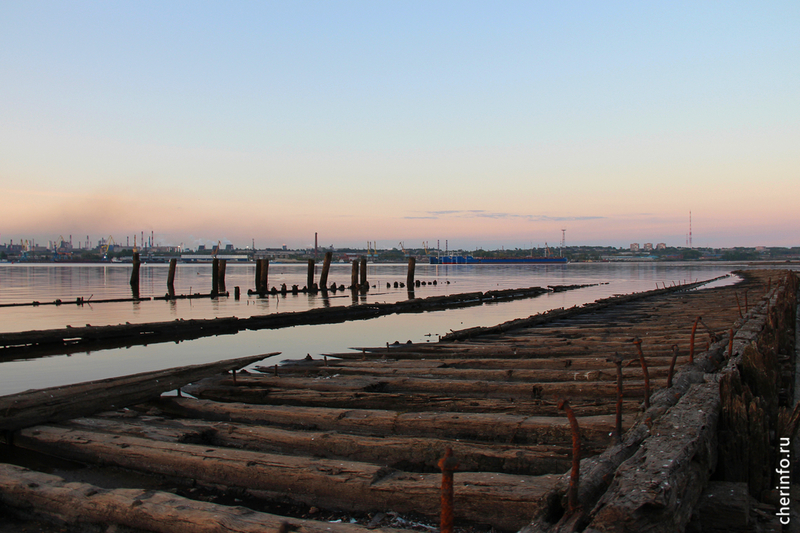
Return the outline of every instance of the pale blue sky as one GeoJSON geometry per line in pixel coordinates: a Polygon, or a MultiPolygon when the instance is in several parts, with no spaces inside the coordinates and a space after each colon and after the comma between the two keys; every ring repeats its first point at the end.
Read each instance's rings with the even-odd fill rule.
{"type": "Polygon", "coordinates": [[[59,235],[123,237],[153,230],[162,244],[231,241],[241,246],[309,245],[318,231],[322,243],[346,246],[377,240],[380,247],[449,239],[453,246],[514,247],[557,242],[566,227],[568,244],[685,243],[689,210],[693,213],[694,245],[800,245],[796,208],[800,179],[800,5],[796,2],[744,3],[532,2],[5,2],[0,3],[0,190],[9,205],[0,219],[0,239],[54,239],[59,235]]]}

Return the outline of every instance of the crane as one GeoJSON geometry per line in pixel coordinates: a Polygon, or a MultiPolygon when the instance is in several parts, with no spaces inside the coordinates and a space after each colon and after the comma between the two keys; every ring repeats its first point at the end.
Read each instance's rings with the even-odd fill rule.
{"type": "Polygon", "coordinates": [[[114,239],[113,236],[109,235],[108,239],[103,242],[100,247],[103,256],[103,260],[107,260],[108,258],[107,256],[109,252],[114,250],[114,248],[117,244],[114,239]]]}

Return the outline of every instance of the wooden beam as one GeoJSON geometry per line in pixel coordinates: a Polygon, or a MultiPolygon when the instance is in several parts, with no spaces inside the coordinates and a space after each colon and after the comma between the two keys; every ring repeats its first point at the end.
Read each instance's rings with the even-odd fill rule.
{"type": "MultiPolygon", "coordinates": [[[[365,526],[290,518],[255,511],[239,506],[228,506],[192,500],[167,492],[142,489],[108,489],[82,482],[68,482],[59,477],[8,464],[0,464],[0,502],[6,506],[62,523],[83,527],[87,524],[95,524],[104,530],[110,525],[120,525],[140,531],[150,531],[158,533],[219,533],[223,531],[242,533],[263,533],[267,531],[296,531],[300,533],[366,533],[370,530],[365,526]]],[[[390,533],[409,530],[380,528],[390,533]]]]}
{"type": "Polygon", "coordinates": [[[82,416],[88,416],[101,411],[125,407],[157,398],[164,392],[176,389],[213,374],[241,368],[281,352],[275,352],[203,364],[193,365],[87,382],[72,385],[29,391],[0,397],[0,430],[16,430],[47,422],[54,422],[82,416]]]}

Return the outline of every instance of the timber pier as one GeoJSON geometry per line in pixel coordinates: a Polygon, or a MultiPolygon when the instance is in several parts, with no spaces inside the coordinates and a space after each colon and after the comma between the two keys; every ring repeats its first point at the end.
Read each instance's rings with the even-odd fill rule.
{"type": "MultiPolygon", "coordinates": [[[[14,418],[17,397],[0,398],[6,421],[0,480],[0,502],[8,511],[60,521],[76,530],[89,524],[114,525],[140,531],[327,531],[358,533],[373,529],[400,530],[450,528],[478,531],[572,532],[781,531],[781,479],[774,474],[785,438],[795,443],[800,412],[794,382],[798,278],[794,272],[758,270],[739,273],[740,283],[695,291],[701,283],[606,299],[577,308],[556,310],[495,326],[454,332],[436,343],[370,346],[239,372],[253,360],[230,362],[169,383],[180,394],[167,397],[155,389],[135,398],[106,398],[105,403],[58,414],[14,418]],[[34,467],[55,458],[75,465],[55,475],[34,467]],[[445,485],[452,489],[452,503],[439,504],[445,485]],[[113,484],[121,471],[131,476],[126,484],[113,484]]],[[[796,507],[787,512],[796,525],[800,522],[796,507]]]]}

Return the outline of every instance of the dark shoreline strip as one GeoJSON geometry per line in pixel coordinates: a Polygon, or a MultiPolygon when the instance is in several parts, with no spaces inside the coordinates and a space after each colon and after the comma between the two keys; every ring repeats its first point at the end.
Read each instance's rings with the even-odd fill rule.
{"type": "MultiPolygon", "coordinates": [[[[245,318],[229,317],[209,319],[195,319],[139,324],[75,327],[7,333],[0,333],[0,361],[23,357],[73,353],[82,351],[104,349],[161,342],[173,342],[215,335],[232,334],[245,330],[276,329],[293,326],[338,323],[354,320],[365,320],[391,314],[422,312],[481,305],[487,303],[534,297],[551,292],[556,288],[530,287],[526,288],[418,298],[392,303],[376,303],[313,309],[298,312],[276,313],[245,318]]],[[[567,290],[587,287],[591,285],[558,286],[558,290],[567,290]]]]}

